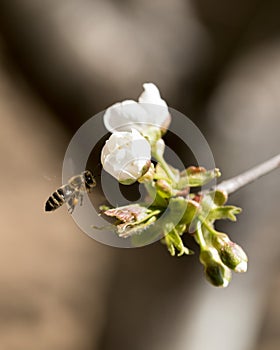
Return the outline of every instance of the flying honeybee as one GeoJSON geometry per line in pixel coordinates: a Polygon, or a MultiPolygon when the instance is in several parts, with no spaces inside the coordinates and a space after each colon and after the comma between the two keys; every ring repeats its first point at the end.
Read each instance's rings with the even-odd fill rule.
{"type": "Polygon", "coordinates": [[[69,180],[67,184],[64,185],[59,188],[50,196],[46,202],[45,207],[45,211],[54,211],[65,203],[69,204],[69,212],[72,213],[75,207],[79,201],[82,206],[83,197],[84,193],[88,193],[96,186],[96,182],[92,173],[88,169],[79,175],[74,176],[69,180]]]}

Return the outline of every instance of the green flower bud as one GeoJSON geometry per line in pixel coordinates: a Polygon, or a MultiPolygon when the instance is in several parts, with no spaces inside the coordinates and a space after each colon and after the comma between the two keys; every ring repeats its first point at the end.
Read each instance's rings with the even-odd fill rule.
{"type": "Polygon", "coordinates": [[[208,247],[202,250],[201,251],[200,256],[200,260],[201,262],[204,266],[204,270],[207,280],[213,285],[219,287],[227,287],[231,279],[231,272],[222,262],[216,249],[214,248],[208,247]]]}
{"type": "Polygon", "coordinates": [[[221,234],[213,237],[212,239],[213,245],[217,250],[223,263],[228,267],[234,271],[239,273],[247,271],[247,266],[248,258],[246,254],[242,248],[238,245],[230,240],[226,234],[221,234]]]}
{"type": "Polygon", "coordinates": [[[225,244],[220,250],[219,254],[224,264],[234,271],[239,273],[248,271],[247,270],[247,266],[248,258],[246,254],[242,248],[240,246],[233,242],[228,242],[230,243],[225,244]]]}
{"type": "Polygon", "coordinates": [[[216,190],[213,194],[213,192],[208,193],[212,195],[213,195],[213,199],[214,203],[218,206],[222,206],[223,205],[227,202],[228,198],[228,196],[227,192],[220,190],[216,190]]]}

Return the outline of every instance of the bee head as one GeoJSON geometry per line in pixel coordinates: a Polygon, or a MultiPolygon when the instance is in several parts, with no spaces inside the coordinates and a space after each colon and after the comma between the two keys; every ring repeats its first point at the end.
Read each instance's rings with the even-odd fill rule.
{"type": "Polygon", "coordinates": [[[90,172],[92,171],[87,170],[82,173],[84,178],[85,184],[85,185],[88,190],[96,186],[96,182],[92,173],[90,172]]]}

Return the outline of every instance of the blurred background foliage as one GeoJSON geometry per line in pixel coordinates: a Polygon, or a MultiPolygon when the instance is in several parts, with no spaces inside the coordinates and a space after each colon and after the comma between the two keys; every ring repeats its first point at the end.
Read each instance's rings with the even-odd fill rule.
{"type": "Polygon", "coordinates": [[[279,248],[279,172],[273,173],[233,195],[229,202],[245,208],[237,224],[224,224],[220,227],[247,250],[250,260],[249,271],[243,276],[238,276],[227,290],[216,290],[204,281],[197,257],[171,258],[159,243],[144,248],[125,250],[102,246],[79,231],[64,208],[50,216],[43,212],[44,201],[54,189],[61,185],[61,166],[67,145],[77,128],[90,117],[115,102],[129,98],[134,99],[140,94],[142,82],[152,81],[157,84],[169,105],[192,118],[206,136],[224,178],[232,176],[274,155],[279,153],[280,67],[280,5],[279,1],[242,0],[224,2],[213,0],[157,0],[153,1],[117,0],[2,0],[0,8],[0,84],[2,216],[0,267],[0,341],[1,349],[57,350],[166,349],[208,349],[261,350],[279,350],[280,303],[277,296],[280,290],[279,248]]]}

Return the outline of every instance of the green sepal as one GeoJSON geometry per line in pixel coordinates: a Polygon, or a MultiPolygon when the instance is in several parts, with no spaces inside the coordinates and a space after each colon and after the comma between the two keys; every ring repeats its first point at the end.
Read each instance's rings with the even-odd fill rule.
{"type": "Polygon", "coordinates": [[[207,217],[207,220],[210,221],[224,219],[228,219],[232,221],[236,221],[236,215],[240,213],[242,210],[241,208],[234,206],[228,205],[230,206],[219,206],[211,210],[210,211],[207,217]]]}
{"type": "Polygon", "coordinates": [[[185,199],[181,197],[177,197],[181,200],[184,200],[185,204],[186,202],[186,207],[183,215],[180,221],[181,224],[190,225],[198,214],[199,214],[200,207],[199,203],[193,200],[189,199],[185,199]]]}
{"type": "Polygon", "coordinates": [[[132,241],[134,246],[144,245],[152,242],[157,239],[165,237],[168,234],[176,227],[179,235],[183,233],[182,230],[186,228],[186,226],[182,219],[184,217],[186,210],[188,206],[188,201],[180,196],[175,198],[171,198],[167,208],[157,208],[162,212],[157,216],[157,220],[148,226],[138,226],[139,229],[130,231],[133,235],[132,236],[132,241]]]}
{"type": "Polygon", "coordinates": [[[146,231],[147,232],[148,231],[149,236],[151,239],[152,228],[154,227],[153,223],[157,220],[157,216],[152,216],[144,222],[140,223],[122,223],[117,225],[117,228],[116,233],[117,233],[119,237],[126,238],[131,237],[135,235],[140,235],[146,231]]]}
{"type": "Polygon", "coordinates": [[[144,183],[144,185],[149,195],[149,197],[153,199],[153,203],[149,206],[159,207],[163,207],[163,208],[167,207],[168,203],[167,199],[162,196],[161,196],[160,192],[158,192],[155,185],[155,181],[151,181],[151,182],[144,183]]]}
{"type": "Polygon", "coordinates": [[[175,227],[175,229],[171,231],[167,234],[166,235],[162,241],[167,245],[167,248],[171,255],[171,256],[175,256],[176,250],[178,251],[177,256],[181,256],[185,254],[188,255],[193,254],[193,251],[184,246],[184,244],[180,236],[183,234],[183,231],[179,232],[175,227]]]}
{"type": "Polygon", "coordinates": [[[182,236],[186,230],[187,229],[187,225],[183,224],[178,224],[176,227],[176,229],[179,235],[182,236]]]}
{"type": "Polygon", "coordinates": [[[182,197],[174,197],[170,199],[169,204],[167,209],[170,210],[170,215],[172,215],[171,218],[173,223],[185,225],[190,225],[197,215],[198,215],[200,206],[199,205],[196,201],[182,197]]]}
{"type": "MultiPolygon", "coordinates": [[[[156,167],[155,168],[155,174],[154,179],[158,180],[160,179],[164,179],[169,181],[170,183],[170,180],[168,176],[165,171],[160,164],[161,163],[157,163],[156,167]]],[[[168,165],[168,166],[170,170],[173,174],[177,181],[178,182],[180,177],[180,173],[178,169],[175,168],[170,165],[168,165]]]]}
{"type": "Polygon", "coordinates": [[[155,182],[155,187],[157,191],[157,193],[160,197],[165,198],[170,198],[172,195],[172,186],[170,181],[166,179],[160,179],[155,182]]]}
{"type": "Polygon", "coordinates": [[[205,168],[201,167],[196,167],[192,166],[180,173],[180,179],[178,183],[177,188],[181,189],[187,187],[198,187],[202,186],[206,184],[215,178],[220,177],[221,175],[220,170],[216,168],[212,170],[206,170],[205,168]]]}

